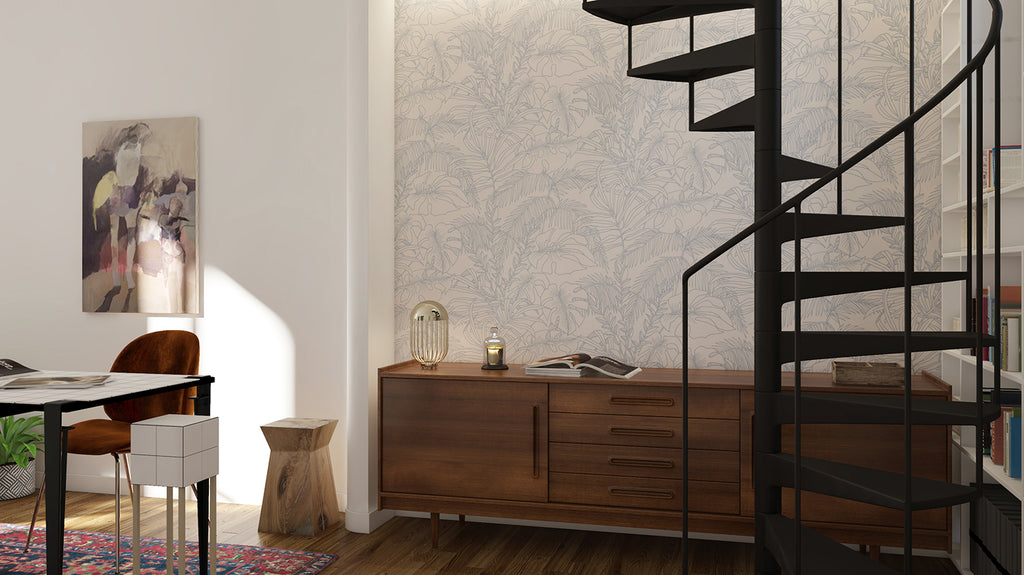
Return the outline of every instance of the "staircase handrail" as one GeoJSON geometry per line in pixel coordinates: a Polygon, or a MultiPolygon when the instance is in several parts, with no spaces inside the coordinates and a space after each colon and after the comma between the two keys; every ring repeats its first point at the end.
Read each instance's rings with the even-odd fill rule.
{"type": "Polygon", "coordinates": [[[993,12],[988,33],[981,48],[956,75],[918,109],[848,159],[800,192],[753,222],[734,236],[687,269],[682,276],[683,284],[687,284],[690,277],[766,225],[802,202],[811,195],[890,142],[934,109],[982,65],[995,46],[1002,19],[1002,6],[999,0],[988,0],[993,12]]]}

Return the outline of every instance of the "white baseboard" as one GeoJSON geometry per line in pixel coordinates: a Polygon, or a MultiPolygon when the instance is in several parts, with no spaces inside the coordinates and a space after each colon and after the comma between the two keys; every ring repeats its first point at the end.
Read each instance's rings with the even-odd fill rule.
{"type": "Polygon", "coordinates": [[[345,519],[345,528],[351,532],[367,534],[374,530],[385,523],[395,515],[395,512],[388,510],[375,510],[368,512],[355,512],[350,510],[346,510],[344,515],[345,519]]]}

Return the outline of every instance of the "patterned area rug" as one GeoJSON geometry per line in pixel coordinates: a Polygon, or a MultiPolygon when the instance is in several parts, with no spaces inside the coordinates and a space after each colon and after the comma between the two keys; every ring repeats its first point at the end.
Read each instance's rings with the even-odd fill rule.
{"type": "MultiPolygon", "coordinates": [[[[327,554],[238,545],[220,544],[217,548],[217,574],[224,575],[272,574],[277,575],[310,575],[318,573],[335,560],[336,556],[327,554]]],[[[65,534],[64,574],[115,574],[114,563],[113,535],[67,530],[65,534]]],[[[0,524],[0,574],[45,574],[45,530],[39,528],[34,532],[32,545],[27,553],[23,553],[27,527],[18,525],[0,524]]],[[[141,573],[153,574],[163,573],[166,565],[164,540],[143,538],[141,546],[141,573]]],[[[197,574],[198,551],[196,542],[186,542],[186,569],[189,574],[197,574]]],[[[131,538],[122,536],[121,561],[121,573],[131,573],[131,538]]]]}

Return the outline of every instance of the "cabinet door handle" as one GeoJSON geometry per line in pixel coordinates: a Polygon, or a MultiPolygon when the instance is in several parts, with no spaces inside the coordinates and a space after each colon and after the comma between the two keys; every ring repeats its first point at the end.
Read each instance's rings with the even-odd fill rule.
{"type": "Polygon", "coordinates": [[[674,463],[669,460],[640,459],[628,458],[621,458],[609,457],[608,463],[614,466],[635,467],[646,468],[669,469],[674,468],[674,463]]]}
{"type": "Polygon", "coordinates": [[[661,406],[670,407],[675,405],[674,399],[665,397],[624,397],[614,396],[609,399],[609,403],[613,405],[648,406],[661,406]]]}
{"type": "Polygon", "coordinates": [[[540,418],[539,406],[535,405],[533,407],[533,471],[532,476],[535,480],[539,478],[539,466],[540,444],[539,430],[540,418]]]}
{"type": "Polygon", "coordinates": [[[672,438],[676,434],[671,430],[659,429],[627,428],[613,427],[609,429],[609,435],[628,436],[651,437],[666,438],[672,438]]]}
{"type": "Polygon", "coordinates": [[[608,490],[611,495],[618,496],[633,497],[655,499],[672,499],[676,496],[673,491],[665,489],[655,489],[651,488],[645,489],[639,488],[617,487],[609,487],[608,490]]]}

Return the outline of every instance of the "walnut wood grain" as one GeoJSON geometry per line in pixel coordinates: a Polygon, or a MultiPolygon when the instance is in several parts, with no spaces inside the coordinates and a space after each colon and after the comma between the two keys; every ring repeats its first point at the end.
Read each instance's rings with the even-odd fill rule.
{"type": "MultiPolygon", "coordinates": [[[[414,361],[380,369],[382,444],[393,413],[386,411],[387,391],[396,381],[419,382],[421,390],[436,390],[457,383],[468,386],[440,401],[430,417],[420,408],[401,415],[413,422],[399,441],[432,441],[439,427],[455,425],[466,432],[451,432],[454,450],[465,448],[462,454],[450,454],[451,448],[434,448],[433,459],[411,472],[405,462],[396,468],[407,470],[405,492],[395,492],[395,483],[382,483],[380,508],[663,529],[679,529],[681,512],[676,508],[630,507],[625,499],[668,500],[664,484],[645,481],[675,482],[668,465],[679,465],[679,455],[662,458],[663,454],[680,452],[681,412],[675,398],[680,396],[681,370],[645,369],[631,380],[591,377],[572,379],[524,375],[521,365],[504,372],[486,372],[474,364],[442,364],[435,370],[422,370],[414,361]],[[501,389],[516,384],[533,384],[551,392],[543,413],[542,472],[552,490],[532,500],[516,494],[514,485],[491,492],[484,498],[472,480],[444,492],[427,473],[443,462],[458,461],[460,466],[481,457],[500,457],[465,438],[490,419],[504,416],[500,407],[475,406],[470,412],[487,414],[450,419],[451,407],[468,397],[504,404],[500,396],[478,396],[476,390],[501,389]],[[582,485],[603,486],[604,499],[580,496],[582,485]],[[636,480],[642,490],[608,492],[610,482],[629,488],[636,480]],[[607,461],[612,456],[620,460],[614,465],[607,461]],[[431,440],[421,438],[424,428],[431,440]],[[674,416],[656,415],[671,410],[674,416]]],[[[691,444],[690,531],[753,536],[753,373],[693,369],[690,373],[691,444]],[[701,463],[692,462],[699,452],[701,463]]],[[[902,520],[865,508],[838,511],[833,503],[805,495],[803,512],[811,514],[807,525],[842,542],[900,546],[902,520]]],[[[902,467],[902,459],[891,459],[887,451],[894,445],[902,455],[901,433],[875,426],[844,426],[808,433],[804,435],[805,455],[819,448],[827,459],[841,452],[857,460],[902,467]]],[[[929,432],[915,433],[915,449],[937,475],[949,479],[950,451],[946,427],[932,427],[929,432]]],[[[921,518],[914,526],[914,547],[930,549],[949,549],[950,541],[948,510],[944,517],[921,518]]],[[[836,393],[902,394],[902,390],[833,386],[829,374],[803,374],[803,390],[836,393]]],[[[927,374],[911,380],[915,397],[950,398],[949,386],[927,374]]],[[[535,448],[522,454],[511,467],[532,465],[535,448]]],[[[382,450],[382,477],[389,477],[395,467],[382,450]]],[[[792,374],[783,374],[783,388],[791,386],[792,374]]],[[[414,451],[430,452],[431,446],[425,444],[414,451]]],[[[416,462],[414,453],[401,460],[416,462]]],[[[498,475],[501,464],[489,472],[498,475]]]]}
{"type": "MultiPolygon", "coordinates": [[[[556,443],[552,442],[549,447],[550,470],[554,472],[678,479],[682,477],[682,458],[681,449],[556,443]]],[[[690,479],[700,481],[739,482],[739,453],[730,451],[690,450],[688,457],[690,479]]]]}
{"type": "MultiPolygon", "coordinates": [[[[680,508],[682,481],[675,480],[550,473],[550,499],[557,502],[624,507],[675,510],[680,508]]],[[[694,511],[725,514],[738,514],[738,483],[702,482],[690,481],[691,507],[694,511]]]]}
{"type": "MultiPolygon", "coordinates": [[[[657,387],[641,388],[629,386],[572,384],[550,384],[550,412],[678,417],[682,416],[682,393],[680,387],[657,387]]],[[[689,417],[708,418],[738,419],[738,390],[693,389],[689,395],[689,417]]]]}
{"type": "MultiPolygon", "coordinates": [[[[579,414],[551,413],[550,420],[552,441],[570,443],[646,446],[651,447],[681,448],[682,419],[666,418],[579,414]]],[[[735,420],[703,419],[689,419],[689,445],[691,449],[701,449],[739,451],[739,423],[735,420]]]]}
{"type": "Polygon", "coordinates": [[[382,386],[381,491],[532,501],[544,501],[547,497],[547,385],[538,383],[507,382],[485,385],[467,381],[390,379],[382,386]]]}

